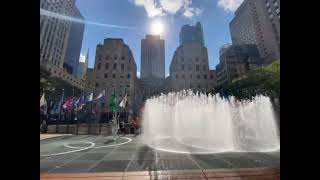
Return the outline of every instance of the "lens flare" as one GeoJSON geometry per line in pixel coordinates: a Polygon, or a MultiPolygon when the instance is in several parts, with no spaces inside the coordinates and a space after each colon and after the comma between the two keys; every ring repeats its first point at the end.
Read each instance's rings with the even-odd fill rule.
{"type": "Polygon", "coordinates": [[[52,17],[60,19],[69,21],[78,23],[89,24],[93,25],[106,27],[111,28],[128,29],[133,29],[131,30],[138,29],[135,27],[122,26],[116,25],[108,24],[96,22],[90,21],[84,21],[86,20],[79,19],[65,15],[56,13],[42,9],[40,9],[40,15],[51,17],[52,17]]]}

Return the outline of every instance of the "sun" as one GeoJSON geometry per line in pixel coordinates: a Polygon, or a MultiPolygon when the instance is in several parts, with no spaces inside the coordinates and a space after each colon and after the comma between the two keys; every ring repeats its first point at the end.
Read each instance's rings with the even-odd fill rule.
{"type": "Polygon", "coordinates": [[[164,30],[164,25],[159,21],[155,21],[157,22],[153,22],[151,26],[152,35],[153,34],[158,35],[162,34],[164,30]]]}

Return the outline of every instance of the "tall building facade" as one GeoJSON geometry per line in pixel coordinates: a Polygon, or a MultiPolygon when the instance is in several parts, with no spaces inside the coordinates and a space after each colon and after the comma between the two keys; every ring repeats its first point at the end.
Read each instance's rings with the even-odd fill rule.
{"type": "Polygon", "coordinates": [[[256,44],[259,50],[260,55],[263,60],[267,63],[271,62],[275,60],[280,59],[280,0],[244,0],[243,2],[235,12],[235,16],[229,24],[230,28],[232,43],[236,45],[245,44],[256,44]]]}
{"type": "MultiPolygon", "coordinates": [[[[59,68],[63,68],[64,61],[71,27],[71,22],[57,18],[51,17],[41,14],[40,17],[40,64],[49,64],[59,68]]],[[[73,16],[73,13],[75,4],[75,0],[57,0],[53,1],[41,0],[40,3],[40,11],[48,11],[68,16],[73,16]]]]}
{"type": "MultiPolygon", "coordinates": [[[[104,107],[104,111],[110,111],[109,106],[108,106],[111,95],[115,92],[117,101],[118,104],[127,93],[129,99],[134,96],[136,88],[137,79],[136,75],[137,71],[136,64],[132,52],[129,47],[129,46],[124,43],[122,39],[112,38],[106,38],[101,46],[101,44],[97,45],[96,52],[94,71],[95,76],[94,81],[95,86],[94,89],[94,95],[96,96],[101,92],[105,91],[107,97],[106,100],[106,106],[104,107]]],[[[130,103],[130,100],[127,101],[130,103]]]]}
{"type": "Polygon", "coordinates": [[[228,45],[221,48],[219,54],[220,61],[218,65],[216,67],[217,85],[221,85],[225,83],[229,82],[235,79],[239,78],[262,64],[262,61],[260,57],[259,51],[256,45],[252,44],[251,45],[247,44],[245,45],[228,45]]]}
{"type": "Polygon", "coordinates": [[[187,25],[182,26],[179,36],[180,38],[180,45],[182,45],[188,43],[200,43],[203,47],[204,45],[203,31],[202,26],[200,22],[197,22],[197,24],[195,26],[187,25]]]}
{"type": "Polygon", "coordinates": [[[187,43],[177,48],[177,49],[174,53],[170,67],[170,90],[174,91],[178,91],[184,89],[191,89],[201,91],[207,91],[211,90],[215,87],[216,83],[216,78],[214,70],[210,70],[209,67],[207,48],[203,46],[199,43],[187,43]]]}
{"type": "Polygon", "coordinates": [[[145,39],[141,39],[141,79],[148,78],[164,79],[165,77],[165,52],[164,45],[165,43],[163,39],[160,39],[160,35],[146,35],[145,39]]]}
{"type": "MultiPolygon", "coordinates": [[[[85,24],[83,23],[72,22],[70,30],[70,35],[69,33],[68,41],[65,58],[64,65],[68,65],[72,67],[72,69],[71,74],[76,75],[79,62],[80,55],[82,44],[83,36],[84,34],[85,24]]],[[[78,19],[84,20],[84,19],[79,10],[75,5],[74,8],[73,13],[73,17],[74,17],[78,19]]]]}

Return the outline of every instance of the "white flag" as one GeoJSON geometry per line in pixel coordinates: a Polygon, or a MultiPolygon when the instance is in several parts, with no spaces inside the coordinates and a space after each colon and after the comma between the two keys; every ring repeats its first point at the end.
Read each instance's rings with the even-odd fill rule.
{"type": "Polygon", "coordinates": [[[101,98],[105,95],[105,89],[103,92],[98,95],[95,99],[96,100],[100,99],[101,98]]]}
{"type": "Polygon", "coordinates": [[[93,101],[93,92],[92,92],[89,97],[88,101],[93,101]]]}
{"type": "Polygon", "coordinates": [[[40,100],[40,107],[44,106],[45,105],[46,107],[47,103],[45,98],[45,94],[44,92],[40,100]]]}
{"type": "Polygon", "coordinates": [[[126,103],[127,99],[127,93],[121,102],[120,102],[119,106],[123,108],[125,108],[126,103]]]}

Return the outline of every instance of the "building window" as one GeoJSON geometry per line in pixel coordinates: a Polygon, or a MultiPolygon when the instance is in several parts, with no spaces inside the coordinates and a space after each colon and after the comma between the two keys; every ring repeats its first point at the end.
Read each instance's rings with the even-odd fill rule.
{"type": "Polygon", "coordinates": [[[210,75],[210,79],[213,79],[215,77],[212,75],[210,75]]]}
{"type": "Polygon", "coordinates": [[[192,65],[190,63],[188,66],[188,70],[191,71],[192,71],[192,65]]]}
{"type": "Polygon", "coordinates": [[[125,60],[125,57],[123,56],[120,58],[123,60],[125,60]]]}
{"type": "Polygon", "coordinates": [[[121,69],[123,72],[124,68],[124,64],[121,64],[121,69]]]}
{"type": "Polygon", "coordinates": [[[116,75],[114,74],[112,76],[114,80],[116,77],[116,75]]]}
{"type": "Polygon", "coordinates": [[[206,65],[203,65],[203,70],[206,70],[206,65]]]}
{"type": "Polygon", "coordinates": [[[199,71],[199,67],[200,69],[199,65],[196,65],[196,71],[199,71]]]}
{"type": "Polygon", "coordinates": [[[184,62],[184,58],[182,56],[181,61],[182,62],[184,62]]]}
{"type": "Polygon", "coordinates": [[[104,78],[108,78],[108,74],[104,74],[104,78]]]}
{"type": "Polygon", "coordinates": [[[114,58],[114,60],[117,60],[117,55],[115,55],[114,58]]]}
{"type": "Polygon", "coordinates": [[[204,79],[207,79],[207,75],[204,75],[204,79]]]}
{"type": "Polygon", "coordinates": [[[100,70],[101,66],[101,63],[98,63],[98,68],[97,66],[98,70],[100,70]]]}
{"type": "Polygon", "coordinates": [[[127,88],[130,88],[130,85],[127,85],[127,88]]]}
{"type": "Polygon", "coordinates": [[[199,60],[199,58],[196,58],[196,62],[200,61],[199,60]]]}
{"type": "Polygon", "coordinates": [[[117,63],[113,64],[113,70],[116,70],[117,68],[117,64],[115,64],[117,63]]]}
{"type": "Polygon", "coordinates": [[[120,75],[120,78],[124,78],[124,76],[122,75],[120,75]]]}
{"type": "Polygon", "coordinates": [[[176,75],[176,79],[178,79],[178,75],[176,75]]]}
{"type": "Polygon", "coordinates": [[[95,87],[99,87],[99,84],[97,83],[96,82],[95,87]]]}
{"type": "Polygon", "coordinates": [[[129,75],[128,73],[127,78],[130,79],[131,77],[130,73],[129,75]]]}
{"type": "Polygon", "coordinates": [[[110,56],[108,54],[105,59],[108,60],[110,59],[110,56]]]}
{"type": "Polygon", "coordinates": [[[108,70],[109,66],[109,64],[107,62],[105,65],[105,69],[108,70]]]}
{"type": "Polygon", "coordinates": [[[181,70],[184,70],[184,65],[182,64],[181,66],[181,70]]]}
{"type": "Polygon", "coordinates": [[[199,84],[198,86],[199,90],[201,87],[199,84]]]}
{"type": "Polygon", "coordinates": [[[197,79],[200,79],[200,75],[197,75],[197,79]]]}
{"type": "Polygon", "coordinates": [[[182,78],[185,79],[185,75],[182,75],[182,78]]]}

